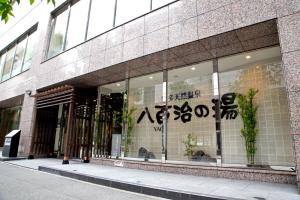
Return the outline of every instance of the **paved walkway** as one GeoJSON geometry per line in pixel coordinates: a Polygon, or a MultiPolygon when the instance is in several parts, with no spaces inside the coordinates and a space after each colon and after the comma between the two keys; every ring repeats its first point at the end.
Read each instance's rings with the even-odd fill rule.
{"type": "Polygon", "coordinates": [[[160,198],[125,191],[99,185],[92,184],[60,176],[56,176],[51,174],[12,165],[10,165],[4,162],[0,162],[0,200],[163,200],[160,198]]]}
{"type": "Polygon", "coordinates": [[[9,158],[7,157],[3,157],[2,154],[3,147],[0,147],[0,161],[5,161],[14,160],[27,159],[24,157],[13,157],[9,158]]]}
{"type": "Polygon", "coordinates": [[[23,166],[34,169],[38,169],[39,166],[45,166],[51,169],[83,175],[90,176],[102,179],[112,180],[122,182],[130,183],[134,185],[143,185],[149,187],[164,189],[174,191],[178,191],[196,194],[204,194],[210,196],[223,197],[230,200],[231,198],[260,200],[264,199],[277,200],[300,200],[300,195],[298,195],[296,185],[281,184],[267,183],[251,181],[236,180],[220,178],[204,177],[156,172],[133,169],[129,169],[120,167],[114,167],[90,164],[86,164],[74,161],[69,165],[62,165],[61,160],[55,159],[35,159],[33,160],[26,160],[6,161],[12,164],[23,166]]]}

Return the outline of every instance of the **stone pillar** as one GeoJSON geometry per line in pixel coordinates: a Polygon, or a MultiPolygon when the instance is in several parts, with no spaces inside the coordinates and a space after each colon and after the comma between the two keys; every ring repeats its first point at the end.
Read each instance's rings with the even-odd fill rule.
{"type": "Polygon", "coordinates": [[[295,159],[297,178],[298,190],[300,194],[300,12],[291,11],[291,15],[287,13],[286,9],[281,13],[279,8],[278,13],[278,29],[281,49],[284,68],[284,72],[287,92],[288,98],[289,110],[291,125],[291,133],[293,141],[295,153],[295,159]]]}
{"type": "Polygon", "coordinates": [[[35,102],[35,98],[31,97],[27,94],[25,94],[24,97],[21,113],[20,121],[20,125],[19,127],[21,131],[21,136],[19,146],[19,150],[18,155],[21,156],[28,156],[30,152],[30,149],[32,140],[32,136],[34,129],[34,124],[36,116],[35,102]]]}
{"type": "Polygon", "coordinates": [[[69,164],[70,155],[70,151],[72,132],[72,125],[74,105],[75,104],[72,100],[71,103],[69,105],[68,117],[67,124],[67,128],[66,133],[64,137],[64,156],[62,164],[69,164]]]}

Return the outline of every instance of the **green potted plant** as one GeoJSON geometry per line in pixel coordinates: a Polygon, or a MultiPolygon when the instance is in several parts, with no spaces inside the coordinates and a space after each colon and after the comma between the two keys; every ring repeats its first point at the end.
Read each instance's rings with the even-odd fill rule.
{"type": "Polygon", "coordinates": [[[121,124],[124,122],[127,122],[127,133],[125,141],[125,154],[127,155],[129,149],[129,145],[133,144],[132,143],[132,134],[134,127],[135,122],[134,119],[133,115],[134,113],[137,109],[133,107],[129,109],[128,114],[127,112],[127,108],[126,108],[123,110],[121,124]]]}
{"type": "Polygon", "coordinates": [[[183,142],[183,143],[185,146],[185,152],[184,156],[188,156],[189,161],[190,160],[193,160],[193,157],[196,151],[197,143],[197,137],[192,135],[190,132],[187,136],[187,137],[183,142]]]}
{"type": "Polygon", "coordinates": [[[256,151],[256,137],[258,133],[258,129],[256,127],[257,122],[256,115],[258,107],[258,106],[254,105],[254,100],[255,96],[258,92],[259,91],[252,88],[250,88],[247,93],[248,94],[242,95],[244,94],[239,94],[237,95],[238,103],[238,107],[239,105],[238,111],[242,119],[243,124],[243,128],[241,130],[241,134],[245,141],[245,143],[247,158],[248,166],[253,166],[254,164],[254,159],[256,151]]]}

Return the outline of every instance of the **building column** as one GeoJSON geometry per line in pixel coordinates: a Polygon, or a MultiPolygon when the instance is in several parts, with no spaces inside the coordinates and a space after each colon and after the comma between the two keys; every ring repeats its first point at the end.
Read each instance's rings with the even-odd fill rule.
{"type": "Polygon", "coordinates": [[[123,119],[122,124],[122,128],[121,145],[121,156],[122,160],[125,156],[127,156],[128,151],[127,136],[128,126],[127,122],[128,118],[128,105],[129,87],[129,81],[128,77],[125,81],[125,92],[123,102],[123,110],[122,117],[123,119]],[[124,117],[126,118],[123,118],[124,117]]]}
{"type": "Polygon", "coordinates": [[[296,13],[288,15],[283,16],[278,18],[278,27],[279,37],[282,55],[283,64],[285,81],[288,99],[289,108],[289,112],[291,127],[291,136],[293,140],[296,170],[297,177],[298,190],[300,194],[300,113],[300,50],[300,12],[296,12],[296,13]]]}
{"type": "Polygon", "coordinates": [[[71,103],[69,105],[68,117],[67,124],[67,128],[64,140],[64,156],[62,164],[69,164],[70,154],[70,150],[72,129],[73,111],[74,107],[74,103],[72,100],[71,103]]]}
{"type": "Polygon", "coordinates": [[[167,131],[168,125],[168,88],[168,72],[169,71],[165,70],[163,72],[163,97],[162,102],[163,102],[165,107],[163,113],[162,138],[162,157],[161,159],[162,163],[165,163],[167,159],[167,142],[168,136],[167,138],[168,129],[167,131]]]}
{"type": "Polygon", "coordinates": [[[28,95],[29,94],[24,94],[23,104],[22,107],[20,121],[19,129],[21,130],[21,135],[19,144],[18,155],[21,156],[27,156],[29,155],[32,143],[32,138],[34,130],[34,126],[36,117],[35,100],[35,98],[28,95]]]}

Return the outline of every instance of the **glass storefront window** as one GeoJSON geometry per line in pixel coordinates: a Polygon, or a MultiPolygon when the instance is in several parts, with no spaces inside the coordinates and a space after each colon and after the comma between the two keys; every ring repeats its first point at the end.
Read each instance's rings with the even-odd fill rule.
{"type": "Polygon", "coordinates": [[[168,104],[170,116],[168,120],[167,137],[168,160],[183,161],[211,162],[215,162],[217,149],[216,142],[216,133],[214,113],[212,101],[213,97],[213,84],[212,77],[213,71],[212,62],[206,62],[190,66],[169,71],[168,74],[168,104]]]}
{"type": "Polygon", "coordinates": [[[21,71],[24,55],[26,47],[27,39],[26,37],[25,39],[24,39],[20,42],[18,43],[16,49],[17,47],[16,51],[13,64],[11,76],[14,76],[20,73],[21,71]]]}
{"type": "Polygon", "coordinates": [[[98,89],[98,104],[96,113],[94,134],[93,138],[93,156],[96,157],[110,156],[113,157],[121,157],[121,142],[122,138],[124,114],[123,113],[124,99],[126,95],[125,88],[125,81],[121,82],[100,86],[98,89]]]}
{"type": "MultiPolygon", "coordinates": [[[[257,105],[256,122],[258,133],[256,139],[255,165],[264,166],[279,166],[294,167],[294,161],[292,139],[289,132],[290,128],[287,99],[280,51],[279,47],[273,47],[222,58],[189,66],[129,79],[127,87],[122,81],[122,88],[119,92],[112,88],[118,88],[116,83],[100,87],[99,94],[100,109],[98,131],[94,134],[95,142],[99,141],[108,133],[110,139],[105,139],[108,143],[93,144],[100,149],[98,155],[109,155],[112,148],[113,140],[111,136],[112,132],[108,132],[102,127],[114,127],[109,125],[101,125],[105,120],[103,112],[114,108],[108,102],[115,102],[118,98],[117,93],[124,93],[122,101],[119,105],[123,104],[122,119],[127,112],[127,124],[122,120],[123,127],[118,130],[123,133],[125,143],[123,151],[126,158],[158,161],[163,159],[165,141],[167,141],[167,162],[172,162],[200,164],[204,163],[216,166],[216,161],[221,159],[223,166],[232,165],[248,165],[245,141],[240,130],[245,126],[240,115],[239,94],[247,94],[250,88],[258,91],[254,99],[254,104],[257,105]],[[168,109],[164,116],[166,105],[168,109]],[[162,80],[168,80],[167,84],[162,80]],[[107,149],[103,151],[103,145],[107,149]]],[[[112,113],[110,122],[115,123],[116,116],[112,113]]]]}
{"type": "Polygon", "coordinates": [[[174,1],[175,0],[152,0],[152,9],[155,9],[161,7],[174,1]]]}
{"type": "Polygon", "coordinates": [[[67,25],[68,17],[68,12],[66,12],[67,8],[64,8],[64,10],[62,10],[62,13],[52,20],[52,32],[50,41],[48,54],[48,58],[50,58],[54,56],[63,51],[67,25]]]}
{"type": "Polygon", "coordinates": [[[0,111],[0,146],[1,148],[4,144],[5,135],[7,135],[10,131],[15,130],[19,128],[20,119],[21,107],[17,107],[13,108],[8,108],[1,110],[0,111]]]}
{"type": "Polygon", "coordinates": [[[225,114],[225,112],[230,110],[238,105],[237,98],[231,95],[226,97],[226,94],[246,94],[252,88],[259,91],[255,96],[254,103],[258,106],[256,115],[257,121],[256,127],[258,131],[256,138],[256,143],[255,164],[266,165],[294,166],[293,147],[290,132],[287,97],[284,81],[280,49],[278,46],[272,48],[264,49],[223,58],[219,60],[219,74],[221,102],[224,107],[221,113],[224,112],[221,122],[222,138],[222,162],[226,164],[247,164],[247,158],[244,138],[241,135],[241,128],[243,128],[243,123],[240,114],[237,115],[232,112],[225,114]]]}
{"type": "Polygon", "coordinates": [[[28,39],[27,46],[25,54],[23,66],[22,71],[24,71],[30,68],[32,60],[33,52],[35,45],[37,41],[36,34],[36,32],[35,32],[30,35],[29,35],[28,39]]]}
{"type": "Polygon", "coordinates": [[[146,13],[150,11],[150,0],[118,0],[117,3],[117,10],[116,14],[115,25],[117,26],[128,21],[146,13]]]}
{"type": "Polygon", "coordinates": [[[13,62],[15,51],[15,45],[13,48],[9,49],[6,55],[6,59],[3,70],[2,77],[2,81],[7,80],[9,78],[10,78],[11,69],[13,62]]]}
{"type": "Polygon", "coordinates": [[[113,28],[113,23],[115,7],[115,1],[113,0],[92,0],[89,23],[88,34],[88,38],[91,38],[108,30],[112,28],[113,28]]]}
{"type": "Polygon", "coordinates": [[[157,159],[161,160],[162,150],[162,122],[161,107],[165,105],[163,101],[163,72],[149,75],[136,78],[130,79],[129,84],[128,107],[128,114],[127,147],[125,153],[125,157],[148,159],[157,159]]]}
{"type": "Polygon", "coordinates": [[[86,28],[88,14],[89,4],[90,0],[81,0],[71,6],[70,16],[69,21],[66,43],[66,49],[68,49],[84,41],[85,40],[86,28]]]}

